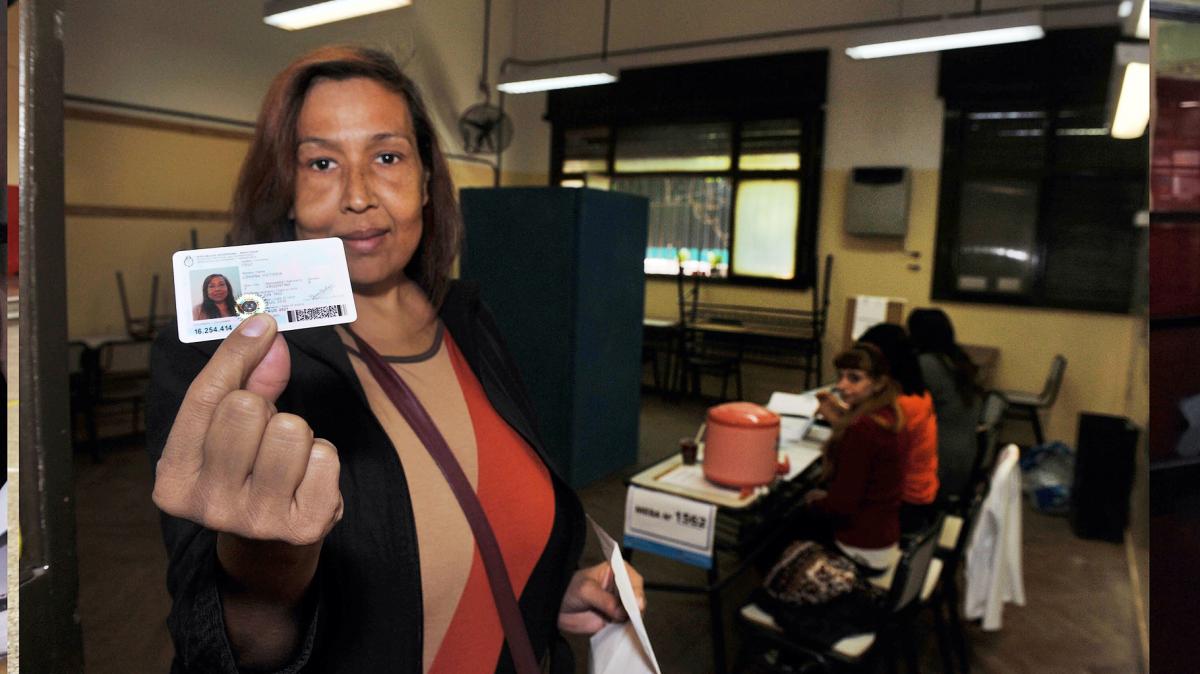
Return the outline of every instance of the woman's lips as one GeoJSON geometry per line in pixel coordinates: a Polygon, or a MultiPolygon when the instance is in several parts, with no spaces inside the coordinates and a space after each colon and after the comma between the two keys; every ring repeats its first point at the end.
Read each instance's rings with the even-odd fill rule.
{"type": "Polygon", "coordinates": [[[384,238],[387,234],[387,230],[381,229],[372,229],[368,230],[364,230],[340,236],[347,251],[362,254],[367,254],[373,252],[383,244],[384,238]]]}

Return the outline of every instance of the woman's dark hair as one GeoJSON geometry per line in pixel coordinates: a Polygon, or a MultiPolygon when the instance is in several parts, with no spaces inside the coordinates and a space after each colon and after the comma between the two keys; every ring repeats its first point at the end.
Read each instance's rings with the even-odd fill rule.
{"type": "Polygon", "coordinates": [[[956,389],[965,404],[969,405],[980,392],[976,379],[979,369],[960,346],[956,343],[954,330],[950,319],[942,310],[933,308],[923,308],[912,311],[907,320],[907,324],[911,340],[918,353],[937,355],[953,375],[956,389]]]}
{"type": "Polygon", "coordinates": [[[235,316],[234,290],[227,277],[222,274],[216,273],[207,276],[204,280],[202,286],[202,293],[201,312],[206,318],[210,319],[221,318],[223,315],[220,311],[216,302],[210,298],[208,293],[209,285],[213,279],[219,278],[224,281],[227,289],[226,297],[223,303],[222,303],[227,310],[226,316],[235,316]]]}
{"type": "Polygon", "coordinates": [[[888,323],[881,323],[873,326],[860,336],[858,341],[876,346],[883,354],[890,366],[892,378],[896,380],[904,395],[921,395],[928,390],[921,373],[916,352],[903,327],[888,323]]]}
{"type": "Polygon", "coordinates": [[[422,211],[423,224],[421,241],[403,273],[423,289],[435,307],[440,305],[449,284],[451,266],[458,252],[463,229],[450,173],[436,137],[429,114],[414,82],[402,72],[395,60],[388,53],[359,46],[337,45],[319,48],[295,60],[276,77],[265,96],[256,126],[255,134],[245,160],[233,195],[231,236],[235,245],[295,239],[294,223],[287,217],[294,203],[297,160],[297,125],[302,105],[311,86],[319,79],[340,81],[365,77],[404,97],[408,107],[428,187],[428,200],[422,211]]]}

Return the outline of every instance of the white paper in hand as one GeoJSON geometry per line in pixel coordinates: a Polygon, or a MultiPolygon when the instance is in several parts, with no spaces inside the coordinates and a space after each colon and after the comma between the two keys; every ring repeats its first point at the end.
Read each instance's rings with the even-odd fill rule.
{"type": "Polygon", "coordinates": [[[589,517],[588,519],[600,542],[601,548],[611,566],[618,595],[622,605],[629,617],[628,621],[621,623],[611,623],[592,636],[590,642],[591,650],[589,668],[590,674],[661,674],[644,626],[632,585],[618,546],[612,538],[589,517]]]}

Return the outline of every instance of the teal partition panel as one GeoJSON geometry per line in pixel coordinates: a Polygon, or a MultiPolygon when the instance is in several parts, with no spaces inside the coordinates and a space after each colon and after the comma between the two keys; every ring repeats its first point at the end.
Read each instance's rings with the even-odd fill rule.
{"type": "Polygon", "coordinates": [[[460,197],[467,234],[460,269],[461,277],[480,281],[483,298],[494,314],[533,399],[542,435],[553,462],[574,486],[582,486],[636,462],[640,403],[641,347],[644,294],[643,260],[646,246],[648,203],[643,197],[585,189],[553,188],[463,189],[460,197]]]}

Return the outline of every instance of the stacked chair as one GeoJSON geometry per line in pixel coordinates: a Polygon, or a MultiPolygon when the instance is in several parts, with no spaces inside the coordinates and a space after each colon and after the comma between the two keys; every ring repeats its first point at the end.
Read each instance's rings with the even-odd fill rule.
{"type": "Polygon", "coordinates": [[[743,399],[742,366],[744,343],[741,338],[715,343],[701,331],[691,327],[697,320],[700,276],[694,276],[691,290],[685,289],[685,278],[682,265],[676,279],[680,318],[676,359],[678,382],[677,391],[698,396],[702,395],[701,382],[702,374],[721,378],[720,401],[728,400],[728,387],[730,379],[734,379],[737,400],[743,399]]]}

